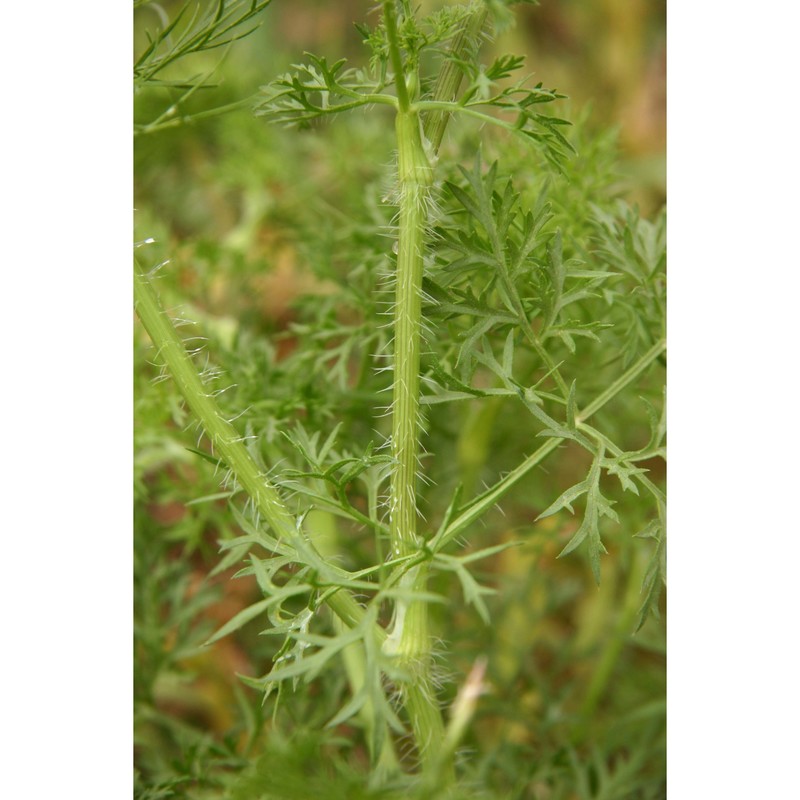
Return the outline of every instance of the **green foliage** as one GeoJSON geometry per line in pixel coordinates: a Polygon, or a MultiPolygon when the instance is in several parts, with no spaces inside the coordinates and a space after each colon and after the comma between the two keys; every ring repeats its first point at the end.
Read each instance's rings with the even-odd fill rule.
{"type": "Polygon", "coordinates": [[[329,65],[324,57],[318,57],[311,55],[309,64],[295,66],[296,72],[279,77],[263,89],[264,98],[256,113],[268,117],[270,121],[307,127],[310,120],[364,106],[372,102],[390,102],[388,96],[381,96],[380,92],[384,88],[382,80],[370,80],[363,70],[343,69],[347,60],[343,59],[329,65]]]}
{"type": "MultiPolygon", "coordinates": [[[[151,122],[135,126],[135,132],[150,133],[179,121],[184,123],[195,118],[181,114],[181,109],[198,90],[214,88],[214,84],[209,82],[217,70],[218,63],[201,74],[177,75],[174,68],[181,62],[226,48],[253,32],[257,26],[256,19],[273,0],[216,0],[205,4],[186,2],[169,20],[160,4],[149,0],[134,0],[134,11],[158,21],[158,26],[153,33],[149,26],[144,29],[144,41],[134,63],[133,72],[135,93],[156,89],[165,89],[173,102],[151,122]]],[[[221,113],[229,108],[225,107],[210,113],[221,113]]]]}
{"type": "MultiPolygon", "coordinates": [[[[612,140],[541,111],[563,95],[516,78],[524,59],[508,54],[480,61],[487,17],[507,24],[512,3],[449,5],[422,19],[404,2],[384,2],[384,18],[357,26],[368,51],[363,67],[312,55],[265,86],[255,105],[259,120],[232,117],[206,121],[220,178],[242,203],[239,223],[225,236],[172,233],[187,249],[169,264],[162,243],[137,250],[137,309],[155,349],[137,332],[137,797],[264,797],[656,797],[663,788],[663,678],[651,661],[662,656],[660,609],[665,578],[664,418],[665,216],[647,221],[617,196],[612,140]],[[228,647],[244,685],[226,707],[227,733],[171,713],[161,688],[177,679],[191,687],[195,660],[228,647]],[[261,281],[277,274],[305,276],[276,318],[258,304],[273,291],[261,281]],[[235,580],[194,583],[190,559],[218,544],[223,552],[215,574],[233,572],[235,580]],[[398,480],[397,421],[403,417],[415,433],[412,473],[398,480]],[[397,482],[413,506],[416,528],[398,544],[397,482]],[[182,498],[180,521],[164,536],[149,514],[182,498]],[[404,320],[397,317],[406,268],[420,269],[404,320]],[[394,140],[389,112],[412,122],[420,141],[394,140]],[[420,355],[414,404],[403,394],[414,341],[420,355]],[[394,146],[415,166],[401,185],[389,160],[394,146]],[[480,657],[487,656],[487,677],[456,697],[480,657]],[[212,617],[215,602],[240,585],[234,607],[212,617]],[[434,130],[442,119],[453,135],[446,155],[434,130]],[[610,720],[627,715],[627,730],[608,735],[610,720]],[[179,327],[182,316],[200,321],[196,330],[179,327]],[[261,127],[264,119],[305,132],[261,127]],[[614,679],[623,671],[633,679],[621,690],[614,679]],[[336,124],[321,129],[315,121],[335,114],[336,124]],[[497,137],[503,158],[486,157],[497,137]],[[477,148],[477,128],[492,125],[477,148]],[[158,379],[171,372],[180,388],[158,379]],[[462,764],[461,746],[476,754],[462,764]]],[[[153,84],[162,70],[246,32],[266,3],[221,3],[190,21],[181,16],[154,36],[134,70],[138,85],[153,84]]]]}
{"type": "MultiPolygon", "coordinates": [[[[256,18],[271,1],[241,0],[218,0],[203,16],[200,6],[195,8],[189,20],[191,4],[184,4],[168,23],[159,28],[154,34],[146,32],[148,43],[136,59],[133,70],[135,87],[157,82],[157,76],[177,61],[190,55],[220,48],[248,35],[253,29],[245,25],[256,18]]],[[[134,0],[134,10],[154,5],[150,0],[134,0]]],[[[193,79],[181,84],[172,84],[184,88],[192,88],[195,84],[193,79]]],[[[156,9],[160,14],[164,13],[162,9],[156,9]]]]}

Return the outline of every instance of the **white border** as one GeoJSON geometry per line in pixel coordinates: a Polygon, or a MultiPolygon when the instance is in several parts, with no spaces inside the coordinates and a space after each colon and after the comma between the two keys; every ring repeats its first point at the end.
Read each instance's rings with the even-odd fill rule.
{"type": "Polygon", "coordinates": [[[3,769],[0,773],[1,797],[79,797],[83,800],[130,797],[132,779],[132,510],[131,375],[132,99],[130,87],[131,8],[126,3],[91,1],[83,3],[8,3],[3,12],[4,45],[0,50],[3,77],[2,172],[3,270],[0,297],[3,385],[3,532],[1,597],[3,769]]]}
{"type": "Polygon", "coordinates": [[[675,1],[668,6],[669,388],[669,503],[668,742],[669,786],[674,799],[788,797],[796,790],[797,717],[800,712],[797,608],[800,565],[796,502],[800,444],[794,414],[798,369],[798,258],[796,241],[800,176],[794,107],[797,94],[797,10],[786,3],[683,3],[675,1]]]}

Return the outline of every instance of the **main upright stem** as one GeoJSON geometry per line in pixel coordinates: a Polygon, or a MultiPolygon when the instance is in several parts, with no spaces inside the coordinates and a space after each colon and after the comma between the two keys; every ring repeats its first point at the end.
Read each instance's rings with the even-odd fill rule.
{"type": "MultiPolygon", "coordinates": [[[[399,213],[394,308],[393,383],[391,450],[394,462],[390,488],[390,521],[391,545],[395,557],[407,556],[419,550],[417,531],[417,495],[420,416],[419,380],[421,335],[421,300],[424,238],[428,220],[429,195],[433,182],[433,169],[423,144],[421,122],[413,103],[416,97],[418,82],[415,69],[403,62],[393,1],[384,0],[384,16],[398,98],[397,127],[399,213]]],[[[392,630],[384,646],[410,674],[401,691],[424,772],[431,773],[439,764],[439,746],[446,733],[431,677],[431,638],[429,633],[427,601],[401,596],[396,602],[392,630]]],[[[428,567],[420,564],[405,575],[402,588],[411,593],[425,591],[428,567]]]]}
{"type": "Polygon", "coordinates": [[[418,546],[416,531],[417,511],[416,492],[419,446],[419,388],[421,321],[421,299],[424,235],[427,224],[428,196],[433,179],[432,170],[422,144],[418,114],[412,111],[399,111],[396,120],[398,148],[398,174],[400,198],[398,244],[394,312],[394,370],[391,447],[395,465],[392,475],[390,505],[390,524],[393,550],[396,556],[404,556],[416,551],[418,546]]]}
{"type": "MultiPolygon", "coordinates": [[[[418,552],[421,543],[417,531],[417,497],[420,425],[420,353],[422,333],[421,304],[425,233],[427,229],[433,176],[432,155],[438,150],[448,119],[446,114],[429,115],[425,121],[425,134],[417,107],[419,80],[414,60],[404,62],[394,0],[384,0],[383,7],[391,63],[395,75],[398,103],[396,123],[399,201],[397,257],[394,309],[393,385],[391,450],[394,462],[390,490],[390,517],[391,547],[396,558],[418,552]]],[[[434,689],[427,601],[413,598],[412,594],[426,590],[428,574],[427,564],[422,564],[408,571],[402,585],[412,596],[397,599],[392,630],[384,646],[410,674],[401,691],[423,768],[428,778],[449,782],[455,778],[452,763],[441,755],[446,731],[434,689]]],[[[487,17],[484,7],[476,6],[463,31],[455,37],[451,51],[454,59],[461,58],[474,45],[487,17]]],[[[435,98],[452,100],[462,79],[455,60],[445,60],[434,91],[435,98]]]]}

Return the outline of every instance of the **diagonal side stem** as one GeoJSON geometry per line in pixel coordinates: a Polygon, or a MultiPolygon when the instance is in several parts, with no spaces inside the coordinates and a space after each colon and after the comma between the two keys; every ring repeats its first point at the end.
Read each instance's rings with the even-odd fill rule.
{"type": "MultiPolygon", "coordinates": [[[[483,2],[476,6],[467,23],[454,37],[449,48],[449,57],[445,57],[432,93],[432,98],[437,101],[455,101],[463,79],[463,71],[458,62],[467,58],[470,52],[477,49],[488,18],[488,10],[483,2]]],[[[435,154],[439,150],[451,113],[442,109],[435,109],[424,115],[424,134],[435,154]]]]}
{"type": "MultiPolygon", "coordinates": [[[[277,536],[290,538],[296,531],[295,519],[285,506],[276,488],[262,472],[247,450],[239,433],[223,416],[215,401],[203,384],[173,324],[164,311],[150,282],[135,263],[134,274],[134,294],[135,310],[191,411],[200,422],[211,442],[214,451],[232,472],[240,486],[246,491],[262,518],[266,520],[277,536]]],[[[334,613],[349,627],[355,627],[363,621],[364,611],[348,591],[341,589],[325,597],[325,601],[334,613]]],[[[384,639],[386,633],[380,628],[380,633],[384,639]]]]}

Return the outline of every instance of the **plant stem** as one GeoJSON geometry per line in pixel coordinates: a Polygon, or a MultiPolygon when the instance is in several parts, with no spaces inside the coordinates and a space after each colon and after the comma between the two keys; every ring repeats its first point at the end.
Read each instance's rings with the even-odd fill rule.
{"type": "MultiPolygon", "coordinates": [[[[400,200],[394,317],[392,433],[391,443],[394,462],[390,490],[390,525],[392,549],[396,558],[410,555],[418,550],[416,502],[420,423],[420,402],[419,379],[421,335],[421,294],[423,267],[423,243],[427,222],[428,195],[433,179],[432,169],[422,143],[420,121],[417,112],[400,110],[396,119],[400,200]]],[[[444,735],[444,727],[430,676],[431,645],[428,624],[427,601],[401,598],[397,600],[391,643],[391,648],[402,664],[409,669],[412,678],[402,689],[404,704],[409,715],[416,745],[426,771],[438,762],[437,748],[444,735]]],[[[427,581],[427,569],[422,564],[404,575],[403,583],[410,592],[424,591],[427,581]]]]}
{"type": "MultiPolygon", "coordinates": [[[[488,16],[488,12],[483,2],[475,6],[467,24],[454,37],[449,49],[450,57],[445,59],[439,72],[432,96],[437,101],[452,102],[456,100],[457,94],[463,79],[463,72],[457,61],[466,59],[471,50],[476,50],[488,16]]],[[[424,133],[434,152],[438,152],[451,114],[447,111],[437,108],[424,116],[424,133]]]]}
{"type": "MultiPolygon", "coordinates": [[[[420,422],[420,402],[419,379],[421,336],[421,301],[424,238],[427,225],[429,195],[433,181],[433,171],[423,144],[419,114],[410,104],[400,49],[393,2],[384,2],[385,20],[399,103],[396,124],[398,156],[399,221],[394,309],[393,386],[391,449],[394,462],[390,488],[390,526],[392,551],[395,557],[411,555],[419,549],[417,533],[417,488],[420,422]]],[[[393,653],[410,675],[401,692],[424,773],[431,774],[439,765],[439,750],[445,731],[431,676],[431,639],[429,631],[427,601],[413,598],[396,600],[392,631],[383,649],[393,653]]],[[[401,584],[412,594],[426,589],[428,569],[420,564],[404,575],[401,584]]],[[[450,770],[443,780],[453,781],[455,772],[450,770]]]]}
{"type": "Polygon", "coordinates": [[[419,379],[421,324],[421,295],[423,264],[423,241],[427,220],[428,193],[432,182],[432,170],[422,145],[419,119],[417,113],[399,111],[396,120],[400,197],[399,227],[394,312],[394,327],[392,431],[392,453],[395,463],[391,481],[390,522],[392,544],[395,556],[409,555],[417,549],[416,522],[416,490],[419,444],[419,379]]]}
{"type": "MultiPolygon", "coordinates": [[[[420,419],[420,390],[421,304],[424,238],[427,226],[433,169],[424,145],[422,125],[415,103],[417,97],[409,96],[408,85],[417,88],[418,80],[413,68],[407,76],[401,55],[393,1],[384,0],[384,16],[398,99],[396,130],[398,152],[399,216],[394,312],[393,392],[391,445],[394,462],[390,490],[390,526],[392,550],[395,557],[409,556],[420,549],[417,531],[417,493],[420,419]]],[[[452,763],[443,768],[440,752],[445,730],[431,675],[431,645],[426,601],[400,598],[396,603],[393,630],[386,644],[413,676],[401,689],[425,775],[450,783],[455,778],[452,763]]],[[[463,28],[454,38],[451,48],[453,58],[463,58],[468,48],[472,47],[486,20],[486,11],[478,5],[463,28]]],[[[463,75],[453,59],[445,59],[434,90],[434,97],[451,99],[456,95],[463,75]]],[[[435,113],[425,119],[425,132],[434,153],[438,150],[450,115],[435,113]]],[[[411,593],[425,591],[428,575],[427,565],[422,564],[406,572],[401,582],[411,593]]]]}
{"type": "MultiPolygon", "coordinates": [[[[386,721],[377,714],[372,698],[368,697],[358,714],[363,726],[372,764],[375,770],[375,778],[378,783],[401,770],[386,721]]],[[[307,516],[310,526],[314,529],[317,539],[315,543],[321,555],[327,558],[335,558],[338,552],[339,533],[335,516],[329,512],[313,509],[307,516]]],[[[343,649],[342,657],[350,686],[351,693],[354,697],[362,690],[367,679],[367,663],[363,641],[353,642],[343,649]]],[[[337,634],[345,633],[347,626],[338,616],[332,616],[333,627],[337,634]]]]}
{"type": "Polygon", "coordinates": [[[399,36],[397,28],[395,5],[394,0],[384,0],[383,5],[385,26],[386,26],[390,58],[395,77],[395,82],[400,112],[406,112],[409,107],[409,97],[406,84],[402,58],[399,45],[399,36]]]}
{"type": "MultiPolygon", "coordinates": [[[[135,310],[190,409],[202,425],[215,453],[230,470],[238,483],[248,494],[261,517],[266,520],[278,538],[284,537],[290,540],[297,532],[295,520],[284,504],[277,490],[260,469],[247,450],[238,432],[223,416],[213,397],[204,385],[173,324],[164,311],[150,282],[135,264],[134,273],[134,292],[135,310]]],[[[349,592],[342,588],[326,597],[325,601],[334,613],[349,627],[355,627],[363,621],[364,612],[349,592]]],[[[380,633],[385,639],[385,632],[380,628],[380,633]]]]}

